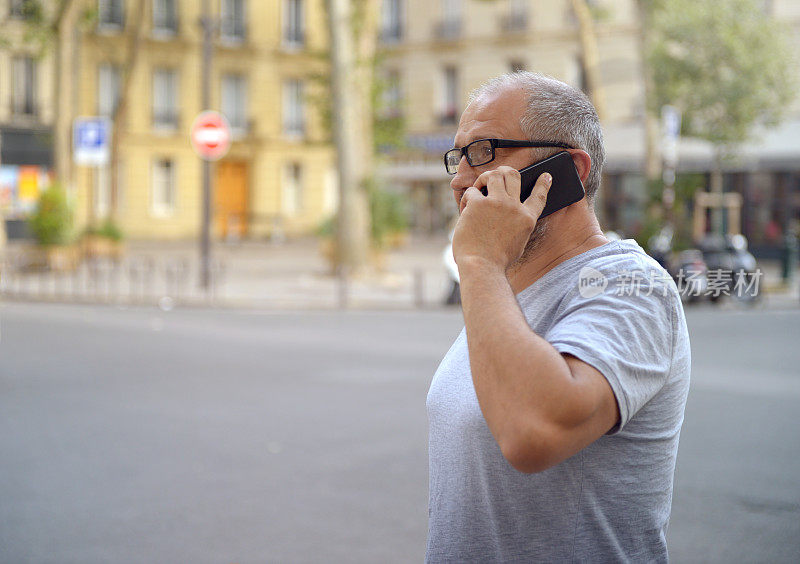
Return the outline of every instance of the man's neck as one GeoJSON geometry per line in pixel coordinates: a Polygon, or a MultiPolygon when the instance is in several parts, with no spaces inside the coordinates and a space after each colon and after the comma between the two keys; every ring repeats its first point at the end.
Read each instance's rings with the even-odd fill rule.
{"type": "Polygon", "coordinates": [[[577,230],[564,229],[561,225],[566,225],[568,221],[566,217],[561,218],[560,225],[550,225],[543,238],[542,244],[526,261],[515,266],[507,272],[507,276],[513,292],[517,294],[532,284],[560,263],[589,250],[609,242],[605,237],[594,215],[590,214],[588,221],[584,221],[584,226],[577,230]]]}

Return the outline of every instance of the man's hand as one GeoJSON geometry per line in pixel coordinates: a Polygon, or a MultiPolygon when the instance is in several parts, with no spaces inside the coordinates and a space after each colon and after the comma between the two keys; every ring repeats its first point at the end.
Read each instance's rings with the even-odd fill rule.
{"type": "Polygon", "coordinates": [[[520,203],[520,173],[509,166],[501,166],[496,169],[482,173],[472,186],[465,191],[460,202],[460,217],[455,228],[453,240],[453,254],[457,265],[476,259],[498,268],[503,272],[520,258],[547,200],[547,194],[552,183],[551,174],[545,173],[538,178],[530,196],[524,202],[520,203]],[[483,196],[480,189],[486,186],[488,196],[483,196]]]}

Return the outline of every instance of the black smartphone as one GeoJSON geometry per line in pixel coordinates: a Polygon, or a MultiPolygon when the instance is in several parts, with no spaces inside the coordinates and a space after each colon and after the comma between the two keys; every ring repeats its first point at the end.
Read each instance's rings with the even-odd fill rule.
{"type": "MultiPolygon", "coordinates": [[[[554,155],[520,170],[521,178],[521,189],[520,200],[525,201],[530,195],[536,181],[542,173],[549,172],[553,178],[553,184],[549,190],[546,204],[541,214],[540,218],[551,214],[582,199],[585,195],[585,191],[576,169],[570,153],[566,151],[562,151],[554,155]]],[[[480,189],[486,196],[486,187],[480,189]]]]}

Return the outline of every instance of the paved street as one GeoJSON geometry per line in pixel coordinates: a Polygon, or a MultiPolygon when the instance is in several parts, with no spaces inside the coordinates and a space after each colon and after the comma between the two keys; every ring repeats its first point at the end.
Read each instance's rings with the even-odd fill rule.
{"type": "MultiPolygon", "coordinates": [[[[427,509],[427,434],[424,402],[430,376],[462,325],[459,311],[261,313],[238,311],[128,309],[19,303],[0,305],[0,562],[68,563],[113,562],[419,562],[424,555],[427,509]]],[[[669,540],[673,562],[799,562],[800,553],[800,310],[721,311],[702,307],[688,312],[693,348],[693,381],[681,443],[669,540]]]]}

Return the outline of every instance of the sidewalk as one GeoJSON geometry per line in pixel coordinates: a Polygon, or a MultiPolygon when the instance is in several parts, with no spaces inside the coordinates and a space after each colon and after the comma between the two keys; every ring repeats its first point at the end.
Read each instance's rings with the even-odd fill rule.
{"type": "Polygon", "coordinates": [[[155,242],[133,241],[127,243],[123,264],[102,263],[93,269],[84,262],[77,271],[66,273],[24,273],[13,267],[25,254],[25,244],[13,243],[6,248],[6,267],[0,282],[0,292],[5,298],[40,301],[129,303],[170,307],[176,304],[192,306],[250,307],[261,309],[332,309],[341,307],[394,309],[433,308],[442,305],[449,287],[441,256],[448,242],[445,235],[435,237],[411,237],[403,248],[388,251],[380,268],[370,267],[363,273],[349,278],[346,284],[332,273],[315,238],[296,239],[280,243],[246,241],[214,244],[212,250],[213,283],[210,297],[201,290],[199,248],[196,242],[155,242]]]}
{"type": "MultiPolygon", "coordinates": [[[[106,264],[92,270],[86,263],[76,273],[17,275],[8,268],[0,281],[0,290],[6,299],[82,302],[135,303],[169,308],[175,305],[235,307],[262,309],[334,309],[342,307],[374,309],[442,308],[450,284],[442,262],[442,254],[448,242],[445,235],[431,237],[413,237],[401,248],[388,251],[381,269],[371,268],[365,273],[349,279],[346,283],[332,274],[315,238],[306,238],[277,243],[246,241],[231,243],[217,243],[213,246],[214,284],[210,297],[199,288],[199,251],[196,242],[128,242],[125,262],[121,265],[106,264]]],[[[760,282],[763,295],[757,307],[780,308],[800,308],[800,272],[790,287],[783,285],[780,278],[780,264],[776,261],[758,261],[763,273],[760,282]]],[[[7,257],[23,251],[19,244],[11,244],[7,250],[7,257]]],[[[740,307],[735,303],[726,303],[721,307],[740,307]]]]}
{"type": "MultiPolygon", "coordinates": [[[[342,280],[336,277],[320,251],[319,242],[315,239],[300,239],[277,244],[246,242],[215,245],[214,256],[224,264],[219,298],[228,304],[257,307],[302,308],[340,308],[344,299],[349,307],[409,308],[417,306],[434,307],[442,304],[447,288],[447,280],[441,256],[447,243],[446,236],[428,238],[412,237],[403,248],[387,251],[382,267],[369,267],[366,272],[348,279],[346,289],[342,285],[342,280]]],[[[195,249],[187,248],[185,252],[190,253],[195,249]]]]}

